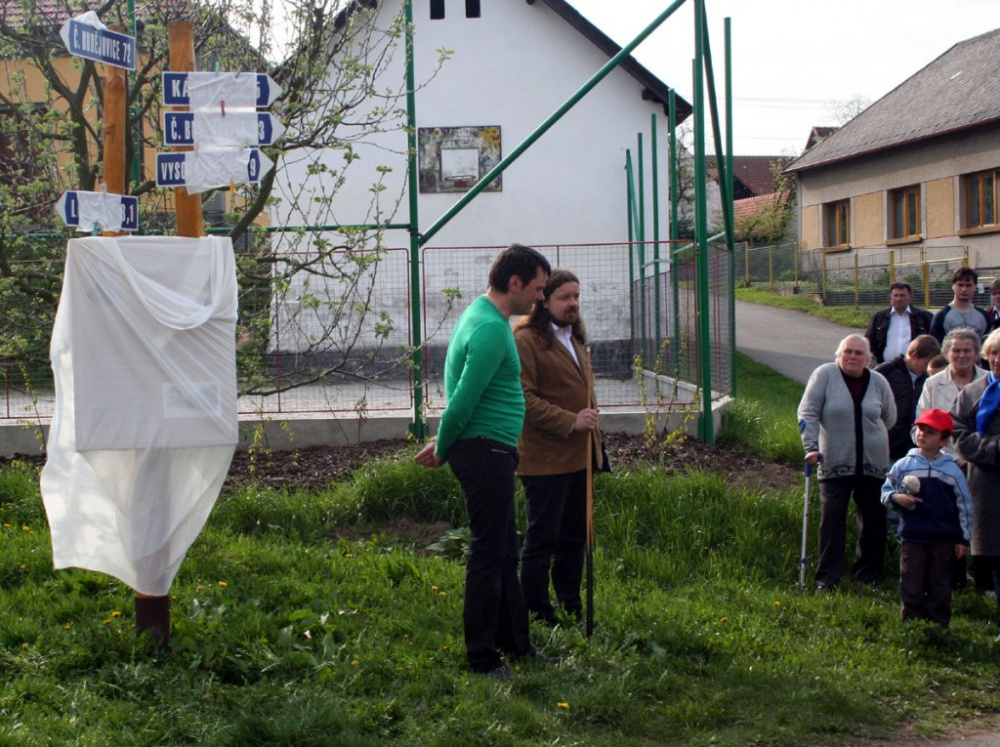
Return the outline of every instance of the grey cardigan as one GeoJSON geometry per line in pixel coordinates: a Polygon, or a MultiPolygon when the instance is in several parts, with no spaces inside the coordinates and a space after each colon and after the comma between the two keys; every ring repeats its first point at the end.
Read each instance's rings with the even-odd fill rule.
{"type": "Polygon", "coordinates": [[[855,476],[860,447],[863,475],[882,480],[890,467],[888,429],[895,423],[896,415],[894,396],[886,379],[877,372],[866,370],[869,382],[860,404],[861,429],[856,429],[855,408],[853,399],[837,363],[822,364],[811,374],[798,409],[801,438],[805,452],[818,451],[822,454],[822,461],[817,470],[818,480],[855,476]]]}
{"type": "Polygon", "coordinates": [[[972,500],[972,555],[1000,555],[1000,450],[1000,415],[994,415],[987,427],[985,434],[980,435],[975,427],[979,403],[989,382],[988,377],[982,377],[964,387],[951,411],[954,422],[953,442],[960,455],[968,461],[968,485],[972,500]]]}

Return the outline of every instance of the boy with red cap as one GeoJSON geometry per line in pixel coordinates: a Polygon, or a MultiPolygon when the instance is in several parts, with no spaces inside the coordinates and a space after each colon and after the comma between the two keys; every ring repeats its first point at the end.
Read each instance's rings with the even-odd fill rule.
{"type": "Polygon", "coordinates": [[[901,619],[931,619],[947,629],[951,613],[951,580],[953,563],[966,555],[970,537],[971,499],[964,475],[951,456],[941,451],[953,432],[952,417],[943,410],[931,408],[922,412],[915,422],[917,447],[893,465],[882,488],[882,503],[900,514],[900,591],[902,604],[901,619]]]}

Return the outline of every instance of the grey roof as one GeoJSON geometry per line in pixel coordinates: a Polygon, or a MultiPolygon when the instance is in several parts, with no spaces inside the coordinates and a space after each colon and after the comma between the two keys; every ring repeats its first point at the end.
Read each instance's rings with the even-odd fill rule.
{"type": "Polygon", "coordinates": [[[938,137],[1000,120],[1000,28],[958,43],[828,137],[806,152],[785,170],[793,172],[803,171],[938,137]]]}

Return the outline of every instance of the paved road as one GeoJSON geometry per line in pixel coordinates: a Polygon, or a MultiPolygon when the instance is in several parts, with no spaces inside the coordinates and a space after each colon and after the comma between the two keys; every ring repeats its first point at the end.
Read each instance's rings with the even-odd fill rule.
{"type": "Polygon", "coordinates": [[[800,312],[744,302],[736,301],[736,314],[737,349],[751,358],[772,368],[780,373],[804,384],[814,369],[822,363],[833,362],[839,341],[852,332],[863,333],[864,329],[850,329],[800,312]]]}

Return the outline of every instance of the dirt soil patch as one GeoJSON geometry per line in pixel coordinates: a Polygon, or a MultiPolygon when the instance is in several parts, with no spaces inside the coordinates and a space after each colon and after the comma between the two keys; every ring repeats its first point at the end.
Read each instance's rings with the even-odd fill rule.
{"type": "MultiPolygon", "coordinates": [[[[606,439],[612,463],[616,469],[632,468],[641,463],[654,464],[668,475],[692,469],[714,470],[725,474],[731,483],[766,492],[783,491],[800,483],[800,471],[788,465],[770,463],[735,446],[709,446],[690,438],[666,443],[659,441],[649,443],[644,437],[619,434],[607,434],[606,439]]],[[[233,487],[254,480],[265,486],[308,489],[320,488],[375,460],[411,458],[416,448],[404,439],[378,441],[355,445],[310,447],[288,452],[237,452],[227,479],[227,487],[233,487]]]]}
{"type": "MultiPolygon", "coordinates": [[[[801,472],[790,465],[771,463],[736,446],[710,446],[690,438],[664,443],[661,439],[651,443],[642,436],[605,434],[611,462],[616,469],[632,468],[642,463],[651,463],[668,475],[695,469],[714,470],[726,475],[730,482],[763,492],[779,492],[801,485],[801,472]]],[[[372,461],[409,459],[416,450],[414,445],[404,439],[377,441],[354,445],[320,446],[288,451],[239,451],[235,454],[225,485],[228,490],[253,481],[268,487],[312,490],[324,487],[372,461]]],[[[45,455],[22,455],[0,458],[0,467],[16,460],[42,467],[45,455]]]]}

